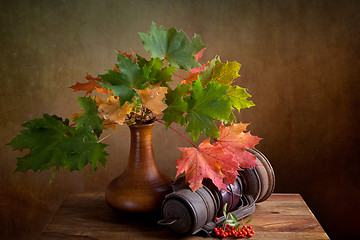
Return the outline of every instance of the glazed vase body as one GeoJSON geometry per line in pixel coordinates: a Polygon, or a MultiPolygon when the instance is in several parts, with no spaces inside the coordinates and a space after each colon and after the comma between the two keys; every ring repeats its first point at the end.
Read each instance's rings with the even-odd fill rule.
{"type": "Polygon", "coordinates": [[[171,179],[167,176],[161,173],[157,167],[154,157],[152,142],[152,130],[154,123],[149,124],[135,125],[129,125],[131,136],[130,152],[127,166],[124,172],[109,183],[105,192],[105,198],[108,204],[116,210],[128,212],[150,212],[159,209],[166,194],[168,194],[170,190],[170,183],[171,179]]]}

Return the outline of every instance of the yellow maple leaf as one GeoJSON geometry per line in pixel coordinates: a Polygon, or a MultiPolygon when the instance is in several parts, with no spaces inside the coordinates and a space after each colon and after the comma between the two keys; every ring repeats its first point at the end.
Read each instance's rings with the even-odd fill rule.
{"type": "Polygon", "coordinates": [[[102,98],[98,96],[94,96],[93,99],[95,102],[98,108],[102,103],[103,105],[105,103],[105,100],[102,98]]]}
{"type": "MultiPolygon", "coordinates": [[[[105,130],[109,130],[111,129],[116,130],[117,126],[117,123],[115,123],[108,119],[104,119],[102,123],[103,127],[104,125],[105,130]]],[[[106,101],[102,98],[98,96],[94,96],[93,99],[95,100],[96,104],[98,107],[103,104],[106,104],[106,101]]]]}
{"type": "Polygon", "coordinates": [[[102,118],[106,120],[110,120],[111,122],[116,123],[120,125],[122,125],[125,121],[126,114],[130,113],[133,106],[133,104],[129,104],[127,101],[120,109],[120,103],[119,98],[114,96],[110,96],[105,103],[100,104],[98,108],[98,110],[102,118]]]}
{"type": "Polygon", "coordinates": [[[161,82],[157,83],[159,84],[152,85],[147,88],[144,90],[136,90],[138,94],[143,102],[143,105],[154,113],[158,115],[161,115],[163,110],[167,108],[167,105],[163,102],[162,101],[165,96],[167,92],[167,87],[160,87],[161,82]]]}

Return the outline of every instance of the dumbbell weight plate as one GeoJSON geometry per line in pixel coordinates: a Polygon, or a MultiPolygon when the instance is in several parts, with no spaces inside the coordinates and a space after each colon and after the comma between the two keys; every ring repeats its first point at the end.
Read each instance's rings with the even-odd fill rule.
{"type": "Polygon", "coordinates": [[[259,176],[261,188],[260,194],[257,200],[256,201],[257,203],[262,202],[269,198],[272,193],[273,193],[275,186],[275,176],[274,171],[269,161],[259,150],[255,149],[248,149],[246,150],[256,156],[259,165],[254,168],[258,176],[259,176]]]}
{"type": "Polygon", "coordinates": [[[240,171],[238,171],[239,175],[240,178],[244,186],[244,190],[243,194],[251,196],[255,202],[256,202],[260,195],[261,189],[261,184],[260,179],[257,173],[254,168],[245,168],[240,171]]]}

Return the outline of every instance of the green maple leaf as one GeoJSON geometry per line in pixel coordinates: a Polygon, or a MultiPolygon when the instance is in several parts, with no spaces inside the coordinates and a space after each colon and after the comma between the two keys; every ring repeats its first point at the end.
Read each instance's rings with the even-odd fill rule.
{"type": "Polygon", "coordinates": [[[153,58],[157,57],[168,62],[170,66],[175,66],[173,67],[184,69],[188,71],[193,68],[202,67],[195,58],[194,56],[201,50],[206,47],[205,44],[203,44],[199,35],[195,34],[191,42],[183,31],[177,31],[174,27],[167,30],[161,25],[158,29],[153,21],[151,28],[150,34],[140,33],[139,34],[141,38],[144,45],[145,50],[151,53],[153,58]]]}
{"type": "Polygon", "coordinates": [[[232,111],[232,108],[229,100],[224,98],[227,92],[228,86],[224,86],[218,83],[211,81],[204,89],[199,79],[193,83],[189,98],[188,96],[185,100],[188,103],[187,114],[185,117],[187,124],[186,132],[189,132],[195,143],[200,135],[200,133],[204,133],[207,137],[213,137],[217,138],[219,135],[219,131],[217,127],[214,123],[214,119],[223,120],[229,120],[230,115],[232,111]]]}
{"type": "Polygon", "coordinates": [[[71,135],[65,140],[59,143],[59,148],[63,149],[66,153],[65,164],[66,168],[71,171],[77,170],[80,171],[89,163],[92,167],[92,171],[96,170],[99,162],[104,168],[106,164],[106,157],[108,154],[105,150],[106,144],[101,143],[96,140],[92,134],[84,129],[70,129],[71,135]]]}
{"type": "Polygon", "coordinates": [[[104,83],[98,83],[113,92],[116,97],[117,95],[120,99],[120,107],[126,102],[133,103],[133,97],[137,96],[135,89],[143,90],[147,87],[145,84],[148,80],[145,76],[144,72],[132,59],[125,56],[120,53],[117,53],[118,57],[118,62],[116,66],[122,71],[120,72],[112,70],[106,70],[106,74],[100,76],[104,83]]]}
{"type": "Polygon", "coordinates": [[[35,172],[41,171],[55,167],[56,169],[63,168],[71,171],[76,170],[81,171],[87,163],[92,164],[92,170],[96,169],[99,162],[105,167],[107,153],[105,150],[106,144],[98,142],[95,134],[83,127],[77,128],[68,126],[68,120],[62,121],[62,119],[56,116],[51,116],[44,113],[43,118],[34,119],[23,124],[26,129],[22,130],[8,145],[12,146],[14,150],[21,150],[27,149],[30,151],[23,157],[17,158],[17,167],[14,172],[25,172],[31,169],[35,172]]]}
{"type": "Polygon", "coordinates": [[[28,129],[21,130],[19,135],[16,136],[12,141],[7,144],[13,147],[13,150],[18,150],[22,151],[24,149],[35,149],[39,146],[45,145],[55,139],[59,137],[67,134],[68,125],[68,121],[64,122],[63,123],[62,119],[55,116],[51,116],[45,113],[42,118],[33,119],[33,120],[25,122],[22,126],[28,129]],[[33,135],[34,131],[37,133],[33,135]]]}
{"type": "Polygon", "coordinates": [[[221,62],[219,57],[216,57],[210,62],[206,65],[204,71],[200,72],[199,78],[204,86],[205,86],[212,80],[217,83],[228,86],[233,82],[233,80],[240,76],[238,73],[240,69],[241,65],[237,62],[236,61],[224,63],[221,62]]]}
{"type": "Polygon", "coordinates": [[[143,70],[145,74],[146,78],[148,78],[151,85],[155,85],[156,83],[161,82],[161,86],[165,86],[168,87],[167,82],[171,82],[172,80],[171,78],[176,70],[176,68],[171,66],[163,67],[163,63],[160,58],[153,58],[149,61],[137,55],[138,64],[143,70]]]}
{"type": "Polygon", "coordinates": [[[238,111],[245,108],[249,108],[256,105],[250,100],[247,100],[248,97],[250,97],[252,96],[248,93],[247,93],[245,88],[242,88],[238,86],[230,86],[228,90],[226,95],[229,99],[232,105],[233,106],[238,109],[238,111]]]}
{"type": "Polygon", "coordinates": [[[164,120],[166,128],[170,126],[172,122],[175,122],[184,125],[185,123],[184,113],[186,112],[187,108],[187,102],[184,101],[184,95],[189,92],[189,85],[184,84],[182,85],[178,84],[178,86],[173,90],[169,88],[168,87],[168,92],[166,95],[166,101],[165,101],[168,106],[163,112],[163,115],[162,120],[164,120]]]}
{"type": "Polygon", "coordinates": [[[102,124],[102,120],[98,115],[98,108],[95,101],[90,97],[78,97],[78,101],[79,105],[83,108],[84,112],[81,116],[73,120],[77,123],[77,128],[81,127],[85,128],[89,131],[93,130],[97,137],[101,136],[102,131],[104,128],[102,124]]]}

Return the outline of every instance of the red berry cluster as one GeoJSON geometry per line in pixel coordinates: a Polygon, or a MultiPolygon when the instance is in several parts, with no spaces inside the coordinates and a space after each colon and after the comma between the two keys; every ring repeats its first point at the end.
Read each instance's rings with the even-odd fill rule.
{"type": "Polygon", "coordinates": [[[251,237],[254,235],[254,231],[250,225],[243,225],[242,228],[235,228],[232,226],[226,225],[225,228],[220,227],[218,228],[215,227],[214,230],[215,235],[222,238],[230,237],[241,238],[247,237],[251,237]]]}

